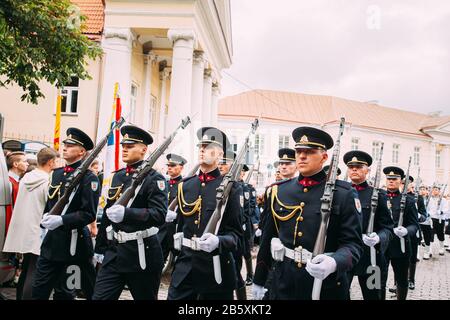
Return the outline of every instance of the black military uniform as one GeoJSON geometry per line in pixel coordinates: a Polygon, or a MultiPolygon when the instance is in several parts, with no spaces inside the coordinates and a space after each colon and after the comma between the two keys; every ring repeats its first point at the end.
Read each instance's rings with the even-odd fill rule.
{"type": "MultiPolygon", "coordinates": [[[[377,233],[380,239],[379,243],[375,245],[376,255],[376,262],[377,266],[383,269],[386,263],[385,254],[386,250],[393,235],[394,224],[387,206],[387,199],[385,190],[379,190],[377,208],[375,214],[373,232],[377,233]]],[[[379,300],[383,298],[379,289],[370,289],[367,285],[368,278],[373,275],[373,272],[368,272],[368,268],[371,266],[370,247],[364,244],[364,252],[355,268],[349,274],[349,284],[350,286],[354,275],[358,276],[359,283],[361,288],[364,300],[379,300]]],[[[366,233],[368,227],[372,209],[371,206],[371,199],[375,188],[368,185],[367,180],[362,183],[352,185],[357,191],[361,203],[362,211],[362,232],[366,233]]],[[[372,157],[364,151],[349,151],[343,157],[344,162],[347,166],[354,165],[365,165],[370,168],[372,162],[372,157]]]]}
{"type": "MultiPolygon", "coordinates": [[[[158,238],[161,244],[162,249],[163,253],[163,257],[164,261],[166,261],[170,251],[175,255],[177,254],[173,247],[173,236],[176,231],[176,225],[177,221],[175,220],[171,222],[165,222],[159,230],[158,234],[158,238]]],[[[177,177],[173,177],[168,180],[169,191],[168,196],[168,200],[169,206],[173,200],[177,198],[178,185],[182,180],[182,176],[181,174],[177,177]]],[[[184,158],[175,154],[168,154],[166,156],[168,165],[180,165],[184,166],[188,161],[184,158]]]]}
{"type": "MultiPolygon", "coordinates": [[[[316,240],[321,220],[321,198],[325,189],[326,176],[323,170],[309,177],[305,177],[300,174],[297,178],[281,181],[268,190],[268,195],[264,211],[270,214],[267,218],[262,236],[262,242],[259,250],[254,280],[255,285],[264,286],[272,264],[271,247],[271,242],[279,238],[286,254],[283,260],[275,262],[272,282],[269,289],[271,299],[293,299],[310,300],[313,286],[314,279],[306,270],[305,265],[313,250],[316,240]],[[288,252],[292,253],[293,260],[287,256],[288,252]]],[[[359,201],[355,190],[351,188],[350,184],[337,180],[334,194],[331,214],[328,226],[325,253],[330,253],[336,262],[337,269],[322,282],[321,299],[343,299],[347,298],[348,279],[346,273],[354,267],[358,261],[362,252],[362,244],[359,206],[359,201]]],[[[333,145],[333,140],[328,134],[321,130],[309,127],[301,127],[294,130],[293,137],[296,142],[295,148],[313,148],[330,149],[333,145]]]]}
{"type": "MultiPolygon", "coordinates": [[[[232,252],[237,249],[237,244],[243,232],[239,215],[243,205],[242,189],[238,183],[234,183],[223,216],[218,233],[219,247],[210,253],[198,250],[197,241],[203,234],[209,220],[216,207],[216,191],[223,179],[218,168],[210,172],[204,172],[200,170],[198,174],[192,177],[188,177],[179,184],[178,193],[178,213],[179,217],[176,235],[182,244],[175,239],[174,243],[176,248],[178,243],[181,252],[176,260],[168,293],[168,300],[193,299],[210,299],[214,300],[225,299],[233,300],[233,291],[236,287],[236,272],[235,263],[232,252]],[[221,279],[220,285],[216,280],[213,265],[213,257],[220,257],[221,279]]],[[[224,133],[215,128],[205,127],[196,132],[199,138],[199,145],[216,145],[227,151],[228,142],[224,133]]]]}
{"type": "MultiPolygon", "coordinates": [[[[410,290],[415,290],[415,276],[417,260],[418,248],[420,243],[422,239],[421,232],[422,225],[419,224],[423,222],[427,219],[427,215],[424,198],[420,195],[413,192],[408,192],[408,194],[415,199],[416,207],[418,211],[418,216],[419,228],[415,236],[411,236],[411,244],[412,252],[411,252],[408,276],[409,282],[408,280],[408,285],[410,290]]],[[[411,176],[409,176],[410,183],[414,182],[414,178],[411,176]]]]}
{"type": "MultiPolygon", "coordinates": [[[[162,251],[157,237],[158,227],[164,223],[168,205],[167,188],[167,182],[161,174],[152,169],[145,179],[131,204],[126,207],[122,221],[118,223],[112,222],[108,217],[107,211],[130,185],[133,176],[143,161],[141,160],[115,172],[108,190],[108,196],[99,232],[100,239],[96,245],[96,253],[104,255],[102,266],[98,273],[93,300],[117,300],[126,284],[135,300],[156,300],[159,287],[163,262],[162,251]]],[[[149,133],[137,127],[129,125],[121,128],[122,139],[121,144],[128,144],[141,143],[147,145],[151,144],[153,140],[149,133]]]]}
{"type": "MultiPolygon", "coordinates": [[[[72,299],[72,290],[81,288],[66,288],[67,278],[78,275],[76,265],[81,274],[81,286],[87,299],[92,297],[95,275],[95,270],[92,263],[93,251],[93,245],[87,225],[95,220],[100,191],[100,184],[95,174],[88,170],[78,187],[66,212],[62,216],[63,225],[47,232],[41,246],[41,253],[38,259],[32,287],[32,299],[48,300],[52,290],[56,286],[54,299],[72,299]]],[[[63,168],[56,169],[51,173],[48,194],[48,199],[44,211],[49,212],[64,193],[66,181],[81,164],[82,159],[63,168]]],[[[76,128],[68,128],[67,137],[62,143],[80,145],[88,151],[93,148],[93,143],[87,134],[76,128]]]]}
{"type": "MultiPolygon", "coordinates": [[[[418,212],[415,203],[414,197],[407,195],[403,220],[403,226],[409,231],[405,237],[405,252],[401,252],[401,247],[400,238],[395,235],[390,243],[386,254],[387,264],[391,263],[394,271],[395,281],[397,288],[397,299],[402,300],[406,299],[408,288],[408,276],[409,260],[412,254],[411,241],[411,237],[416,237],[416,233],[419,229],[418,222],[418,212]]],[[[390,210],[394,222],[394,226],[397,228],[400,214],[400,210],[401,194],[399,190],[388,190],[387,194],[388,200],[388,207],[390,210]]],[[[385,167],[383,171],[387,178],[404,178],[404,172],[401,168],[390,166],[392,167],[385,167]]],[[[387,269],[382,272],[382,291],[384,290],[387,278],[387,269]]]]}

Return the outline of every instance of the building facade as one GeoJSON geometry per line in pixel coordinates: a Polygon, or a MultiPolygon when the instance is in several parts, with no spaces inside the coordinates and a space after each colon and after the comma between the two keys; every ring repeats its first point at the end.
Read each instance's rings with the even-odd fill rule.
{"type": "MultiPolygon", "coordinates": [[[[230,0],[150,1],[106,0],[72,0],[88,18],[86,34],[100,45],[105,53],[99,60],[87,62],[92,81],[75,79],[62,92],[63,98],[61,128],[62,136],[69,126],[78,126],[97,140],[105,135],[110,125],[113,101],[114,84],[119,82],[119,92],[122,104],[122,113],[127,122],[137,125],[149,131],[154,136],[156,143],[160,142],[174,130],[185,116],[191,116],[192,124],[173,142],[169,151],[183,153],[192,165],[194,161],[195,132],[201,125],[217,125],[217,109],[222,69],[230,67],[232,59],[230,0]]],[[[36,106],[20,101],[21,89],[14,87],[0,89],[0,98],[8,103],[0,104],[0,113],[5,117],[4,139],[32,140],[52,145],[57,94],[57,89],[46,82],[41,85],[46,98],[36,106]]]]}
{"type": "MultiPolygon", "coordinates": [[[[236,149],[240,146],[249,130],[251,121],[255,118],[260,118],[260,127],[253,143],[254,156],[253,161],[259,156],[260,164],[260,173],[256,182],[256,172],[252,180],[261,188],[274,181],[275,169],[272,164],[277,160],[278,149],[284,147],[294,147],[294,142],[290,133],[298,126],[313,126],[325,130],[335,139],[338,133],[339,120],[342,115],[346,118],[346,126],[341,142],[341,157],[339,165],[343,173],[341,178],[345,178],[346,170],[342,157],[345,152],[356,149],[365,151],[372,155],[375,160],[379,158],[381,143],[385,143],[382,160],[383,166],[394,165],[399,166],[406,170],[409,158],[412,157],[410,173],[416,179],[420,168],[420,177],[425,184],[430,185],[434,183],[445,184],[450,181],[450,116],[434,116],[385,107],[377,104],[360,102],[333,97],[264,90],[254,90],[221,99],[219,103],[219,127],[229,134],[236,149]]],[[[376,161],[370,174],[375,175],[376,161]]]]}

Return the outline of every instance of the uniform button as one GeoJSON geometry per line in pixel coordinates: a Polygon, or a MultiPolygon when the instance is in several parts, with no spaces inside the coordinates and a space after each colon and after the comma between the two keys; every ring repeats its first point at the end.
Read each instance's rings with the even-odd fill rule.
{"type": "Polygon", "coordinates": [[[341,282],[337,282],[337,286],[340,286],[341,284],[341,282]]]}
{"type": "Polygon", "coordinates": [[[202,183],[201,186],[204,187],[205,187],[205,183],[202,183]]]}
{"type": "Polygon", "coordinates": [[[303,233],[302,232],[298,232],[297,236],[298,234],[298,237],[302,237],[303,233]]]}
{"type": "Polygon", "coordinates": [[[63,173],[64,176],[66,176],[66,173],[63,173]]]}
{"type": "Polygon", "coordinates": [[[299,219],[299,221],[303,221],[304,220],[303,216],[300,216],[299,219]]]}
{"type": "Polygon", "coordinates": [[[129,173],[126,173],[126,176],[129,176],[129,173]]]}
{"type": "Polygon", "coordinates": [[[300,261],[297,265],[298,268],[302,268],[302,264],[300,261]]]}
{"type": "Polygon", "coordinates": [[[304,188],[303,190],[304,192],[308,192],[308,188],[304,188]]]}
{"type": "Polygon", "coordinates": [[[200,221],[196,220],[193,222],[197,225],[199,222],[200,221]]]}
{"type": "Polygon", "coordinates": [[[302,201],[300,204],[301,207],[304,207],[305,205],[304,201],[303,203],[302,201]]]}

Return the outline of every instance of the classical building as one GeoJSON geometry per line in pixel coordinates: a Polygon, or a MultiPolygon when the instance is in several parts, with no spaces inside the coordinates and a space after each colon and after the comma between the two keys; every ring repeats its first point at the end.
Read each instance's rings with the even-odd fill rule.
{"type": "Polygon", "coordinates": [[[336,97],[264,90],[254,90],[221,99],[219,103],[219,127],[228,133],[236,149],[249,131],[251,121],[255,118],[260,118],[260,128],[254,142],[253,147],[261,162],[258,183],[260,188],[274,180],[274,171],[273,164],[277,157],[277,150],[282,147],[294,147],[294,142],[291,133],[294,128],[305,125],[321,128],[336,138],[338,130],[340,116],[344,116],[346,120],[345,132],[342,138],[340,166],[343,172],[341,179],[345,176],[346,168],[342,161],[342,155],[349,150],[359,149],[370,153],[376,160],[379,156],[381,143],[384,143],[383,166],[396,165],[406,169],[409,157],[412,157],[411,174],[416,179],[420,167],[420,176],[425,184],[448,183],[450,179],[450,116],[430,115],[406,111],[379,105],[373,102],[359,102],[336,97]]]}
{"type": "MultiPolygon", "coordinates": [[[[76,78],[62,91],[63,96],[61,130],[63,134],[66,128],[72,126],[80,127],[97,140],[104,136],[109,128],[113,102],[114,83],[119,83],[123,114],[128,122],[135,124],[148,130],[159,142],[176,128],[184,116],[191,116],[192,123],[171,146],[171,152],[182,152],[192,164],[195,150],[195,131],[203,124],[217,124],[217,109],[222,69],[230,67],[232,60],[230,0],[145,1],[109,0],[71,0],[88,17],[86,34],[101,45],[105,55],[95,61],[87,61],[92,80],[80,80],[76,78]]],[[[5,118],[4,139],[33,140],[51,145],[53,138],[57,89],[44,82],[42,88],[46,97],[36,106],[20,101],[21,91],[18,87],[0,88],[0,98],[3,102],[0,107],[0,112],[5,118]]]]}

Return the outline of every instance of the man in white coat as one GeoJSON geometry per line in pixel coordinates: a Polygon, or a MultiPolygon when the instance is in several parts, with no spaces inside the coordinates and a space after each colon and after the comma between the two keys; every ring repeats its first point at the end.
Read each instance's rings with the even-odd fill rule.
{"type": "Polygon", "coordinates": [[[55,161],[58,155],[57,152],[50,148],[42,148],[37,155],[37,168],[26,174],[20,181],[18,193],[3,251],[7,252],[23,254],[22,271],[20,275],[16,293],[17,300],[31,299],[31,291],[32,275],[40,252],[41,238],[41,232],[40,224],[47,199],[47,193],[50,173],[53,169],[55,165],[55,161]]]}

